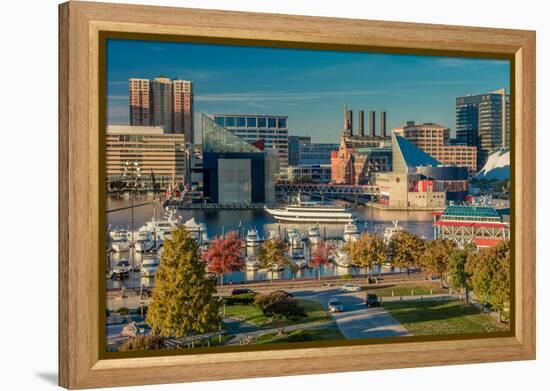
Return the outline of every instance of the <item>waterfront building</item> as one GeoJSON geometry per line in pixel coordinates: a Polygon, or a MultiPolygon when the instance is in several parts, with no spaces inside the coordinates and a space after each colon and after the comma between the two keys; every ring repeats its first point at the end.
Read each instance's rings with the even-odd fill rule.
{"type": "Polygon", "coordinates": [[[468,192],[468,168],[449,165],[444,165],[401,136],[392,132],[392,172],[375,172],[375,183],[380,189],[379,203],[391,208],[404,209],[414,208],[427,209],[441,209],[445,207],[447,200],[459,201],[464,199],[468,192]]]}
{"type": "Polygon", "coordinates": [[[185,135],[185,143],[194,143],[194,99],[193,82],[186,80],[174,80],[161,76],[152,80],[133,78],[129,79],[130,125],[141,126],[161,126],[166,133],[181,133],[185,135]]]}
{"type": "Polygon", "coordinates": [[[187,155],[188,159],[187,167],[186,190],[190,197],[192,203],[199,203],[203,202],[204,196],[203,191],[204,187],[203,164],[203,157],[202,148],[196,144],[188,147],[187,155]]]}
{"type": "Polygon", "coordinates": [[[263,140],[266,149],[275,149],[279,157],[279,168],[284,171],[288,165],[289,156],[288,155],[288,116],[268,115],[234,114],[213,114],[211,117],[217,124],[249,143],[253,143],[259,140],[263,140]]]}
{"type": "Polygon", "coordinates": [[[477,148],[473,146],[451,144],[450,137],[450,129],[438,124],[432,123],[415,124],[415,121],[408,121],[405,126],[393,130],[402,136],[441,163],[467,167],[471,176],[475,175],[477,171],[477,148]]]}
{"type": "Polygon", "coordinates": [[[152,80],[151,84],[152,92],[152,113],[153,111],[152,122],[152,126],[160,126],[168,133],[173,133],[173,100],[172,81],[165,77],[160,76],[152,80]]]}
{"type": "Polygon", "coordinates": [[[494,207],[483,205],[451,205],[446,208],[444,212],[438,212],[434,213],[434,237],[441,238],[454,241],[460,249],[469,244],[475,244],[478,249],[496,246],[499,242],[510,239],[510,224],[505,222],[494,207]]]}
{"type": "Polygon", "coordinates": [[[276,177],[279,172],[279,156],[276,150],[270,149],[262,149],[244,140],[208,116],[202,115],[203,180],[203,188],[204,198],[207,202],[227,205],[233,204],[268,203],[275,202],[275,185],[276,177]]]}
{"type": "Polygon", "coordinates": [[[461,96],[456,98],[456,126],[457,140],[462,144],[470,146],[476,146],[478,150],[478,168],[482,167],[493,149],[501,147],[508,147],[510,144],[510,98],[505,89],[498,90],[485,94],[461,96]]]}
{"type": "Polygon", "coordinates": [[[309,165],[304,165],[288,166],[285,173],[284,171],[279,178],[294,183],[316,183],[314,184],[330,183],[331,179],[331,164],[311,164],[309,165]]]}
{"type": "Polygon", "coordinates": [[[130,78],[129,81],[129,101],[130,125],[135,126],[150,126],[152,117],[151,104],[151,97],[150,92],[151,88],[149,79],[130,78]]]}
{"type": "Polygon", "coordinates": [[[338,184],[347,184],[360,185],[372,183],[374,173],[390,171],[392,166],[392,159],[391,138],[386,136],[385,124],[386,122],[385,111],[383,115],[384,120],[382,121],[383,125],[378,136],[376,133],[375,124],[375,112],[371,112],[370,131],[368,135],[365,135],[364,128],[364,111],[359,111],[359,134],[354,135],[353,130],[353,113],[349,110],[346,105],[344,109],[344,129],[337,150],[331,151],[331,182],[338,184]]]}
{"type": "Polygon", "coordinates": [[[148,188],[152,188],[153,182],[161,189],[166,189],[169,184],[185,183],[187,155],[183,135],[166,133],[162,127],[144,126],[111,125],[106,128],[106,173],[109,184],[117,182],[125,182],[124,177],[126,162],[137,162],[143,179],[142,185],[148,188]]]}
{"type": "Polygon", "coordinates": [[[192,81],[184,80],[173,80],[173,133],[183,133],[185,137],[186,142],[190,143],[194,143],[194,93],[193,89],[194,85],[192,81]]]}
{"type": "Polygon", "coordinates": [[[307,136],[289,136],[288,141],[289,166],[306,165],[313,165],[330,164],[332,151],[337,150],[339,145],[335,143],[311,143],[311,137],[307,136]]]}
{"type": "Polygon", "coordinates": [[[294,135],[292,136],[288,135],[288,164],[292,166],[298,165],[300,157],[300,146],[303,144],[311,144],[311,137],[307,136],[298,136],[294,135]]]}

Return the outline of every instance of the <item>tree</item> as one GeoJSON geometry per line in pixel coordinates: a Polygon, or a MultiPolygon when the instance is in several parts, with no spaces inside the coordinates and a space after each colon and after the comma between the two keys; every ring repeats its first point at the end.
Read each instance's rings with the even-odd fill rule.
{"type": "Polygon", "coordinates": [[[241,246],[241,241],[237,232],[235,231],[231,231],[224,237],[218,237],[210,242],[208,249],[204,255],[204,257],[208,263],[208,270],[221,276],[221,286],[224,282],[224,273],[237,272],[242,270],[245,264],[243,257],[241,246]]]}
{"type": "Polygon", "coordinates": [[[419,266],[419,259],[425,248],[425,244],[423,240],[417,236],[407,231],[403,230],[395,233],[391,238],[388,246],[392,264],[395,266],[407,268],[407,274],[409,274],[410,267],[419,266]]]}
{"type": "Polygon", "coordinates": [[[453,241],[437,238],[426,243],[424,251],[420,254],[419,261],[420,265],[429,273],[433,275],[438,275],[440,278],[440,286],[443,287],[443,280],[448,268],[448,257],[456,247],[453,241]]]}
{"type": "Polygon", "coordinates": [[[320,266],[328,264],[330,262],[330,258],[334,255],[334,247],[330,244],[323,240],[315,245],[315,249],[309,263],[315,266],[317,270],[318,278],[320,281],[320,266]]]}
{"type": "Polygon", "coordinates": [[[271,282],[273,282],[273,269],[276,267],[283,267],[289,264],[289,261],[287,256],[288,248],[287,243],[280,238],[272,238],[266,240],[260,245],[257,256],[261,268],[263,268],[271,270],[271,282]]]}
{"type": "Polygon", "coordinates": [[[470,282],[473,290],[479,302],[483,305],[489,305],[498,312],[500,321],[502,311],[509,305],[510,301],[511,280],[510,273],[510,250],[508,241],[503,241],[494,247],[469,254],[466,264],[466,271],[471,275],[470,282]]]}
{"type": "Polygon", "coordinates": [[[361,267],[366,269],[370,268],[372,271],[373,265],[381,265],[387,258],[387,247],[383,237],[377,234],[363,233],[357,240],[346,243],[343,249],[346,254],[350,257],[352,266],[361,267]]]}
{"type": "Polygon", "coordinates": [[[473,249],[467,247],[463,249],[455,249],[449,257],[448,262],[448,270],[447,268],[448,281],[451,288],[460,289],[464,290],[466,303],[469,303],[469,291],[471,288],[469,280],[471,276],[466,270],[466,264],[469,254],[473,252],[473,249]]]}
{"type": "Polygon", "coordinates": [[[151,350],[155,350],[165,348],[164,342],[164,338],[156,335],[138,335],[138,336],[131,338],[127,340],[120,346],[118,350],[126,352],[128,351],[151,350]]]}
{"type": "Polygon", "coordinates": [[[216,279],[206,274],[206,263],[200,259],[197,244],[193,238],[181,227],[172,231],[172,239],[164,241],[164,250],[156,276],[156,280],[147,314],[147,322],[151,327],[153,335],[169,337],[182,337],[190,333],[202,333],[217,326],[218,320],[218,313],[217,302],[212,295],[216,292],[216,279]]]}

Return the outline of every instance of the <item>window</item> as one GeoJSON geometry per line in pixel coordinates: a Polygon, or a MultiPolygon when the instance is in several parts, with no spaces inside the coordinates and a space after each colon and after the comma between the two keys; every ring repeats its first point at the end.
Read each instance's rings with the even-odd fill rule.
{"type": "Polygon", "coordinates": [[[234,127],[235,125],[235,117],[225,117],[225,127],[234,127]]]}
{"type": "Polygon", "coordinates": [[[247,117],[247,127],[256,127],[257,125],[257,118],[255,117],[247,117]]]}
{"type": "Polygon", "coordinates": [[[258,125],[256,125],[260,128],[265,128],[266,126],[266,118],[260,117],[256,120],[258,120],[258,125]]]}
{"type": "Polygon", "coordinates": [[[271,118],[271,116],[268,120],[268,127],[270,128],[274,128],[278,127],[276,125],[276,120],[278,119],[274,118],[271,118]]]}
{"type": "Polygon", "coordinates": [[[287,126],[287,122],[286,118],[279,118],[278,124],[278,128],[286,128],[287,126]]]}
{"type": "Polygon", "coordinates": [[[216,116],[215,115],[214,120],[218,125],[223,126],[224,126],[224,117],[216,116]]]}
{"type": "Polygon", "coordinates": [[[246,125],[246,121],[245,117],[237,117],[236,120],[236,126],[241,127],[245,127],[246,125]]]}

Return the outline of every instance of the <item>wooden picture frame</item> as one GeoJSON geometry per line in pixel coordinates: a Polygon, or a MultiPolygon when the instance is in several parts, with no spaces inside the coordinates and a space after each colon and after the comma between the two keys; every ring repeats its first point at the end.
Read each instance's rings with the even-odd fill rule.
{"type": "Polygon", "coordinates": [[[329,18],[82,2],[71,2],[59,5],[59,368],[59,385],[69,388],[83,388],[306,374],[486,362],[535,359],[535,32],[531,31],[329,18]],[[103,55],[99,43],[102,32],[142,34],[161,34],[164,40],[184,35],[199,40],[223,39],[238,42],[261,42],[293,47],[338,48],[353,50],[381,50],[399,53],[501,55],[512,60],[513,102],[511,117],[515,147],[512,154],[514,176],[513,222],[514,290],[512,336],[448,340],[422,340],[376,344],[235,352],[106,359],[100,355],[99,304],[100,215],[101,173],[100,116],[103,90],[99,82],[99,65],[103,55]]]}

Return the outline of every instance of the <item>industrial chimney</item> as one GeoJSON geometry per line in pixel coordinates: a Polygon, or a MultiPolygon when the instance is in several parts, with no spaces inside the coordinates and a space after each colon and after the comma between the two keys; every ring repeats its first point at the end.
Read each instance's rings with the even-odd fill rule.
{"type": "Polygon", "coordinates": [[[362,110],[358,112],[358,124],[359,132],[361,137],[364,137],[364,111],[362,110]]]}
{"type": "Polygon", "coordinates": [[[371,137],[373,137],[376,135],[375,126],[375,111],[370,111],[369,114],[369,128],[371,137]]]}
{"type": "Polygon", "coordinates": [[[381,113],[380,123],[381,131],[381,135],[382,137],[386,137],[386,113],[387,112],[383,111],[381,113]]]}

